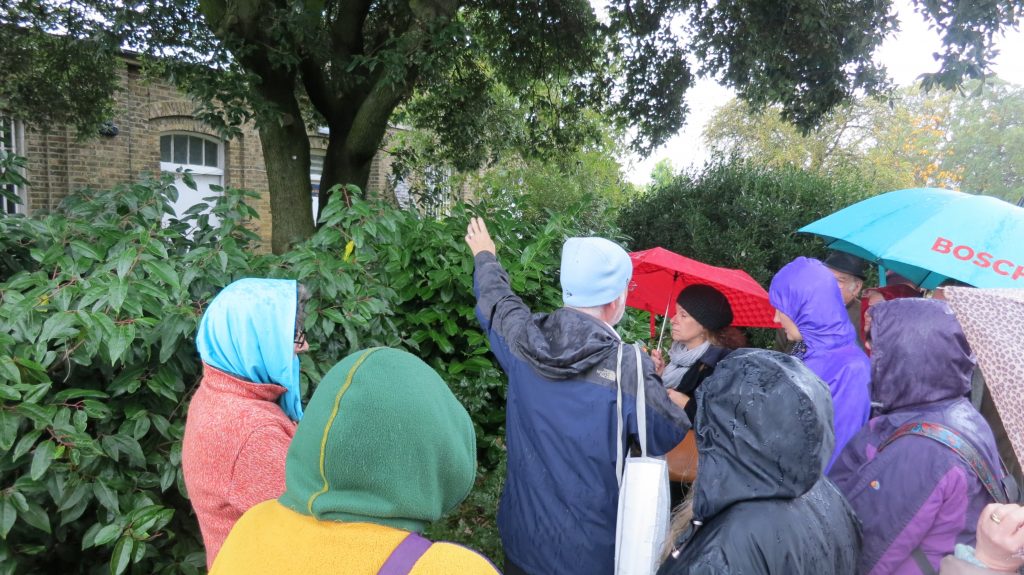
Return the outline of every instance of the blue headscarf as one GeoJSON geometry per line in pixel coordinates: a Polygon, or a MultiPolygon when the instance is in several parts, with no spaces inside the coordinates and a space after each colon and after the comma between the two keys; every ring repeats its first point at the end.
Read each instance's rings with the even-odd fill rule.
{"type": "Polygon", "coordinates": [[[246,278],[234,282],[223,289],[210,303],[200,322],[196,340],[197,348],[203,361],[212,367],[255,383],[275,383],[287,389],[278,401],[282,409],[292,420],[299,421],[303,413],[300,395],[299,378],[300,362],[294,350],[294,338],[297,301],[297,282],[293,280],[246,278]]]}

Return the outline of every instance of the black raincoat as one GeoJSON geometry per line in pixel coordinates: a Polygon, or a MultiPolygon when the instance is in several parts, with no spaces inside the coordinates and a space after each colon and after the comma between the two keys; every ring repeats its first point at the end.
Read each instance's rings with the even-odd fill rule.
{"type": "Polygon", "coordinates": [[[718,364],[714,373],[698,389],[695,427],[699,461],[691,526],[675,539],[673,553],[658,571],[658,575],[733,574],[818,575],[855,573],[861,546],[860,524],[846,500],[822,473],[833,450],[832,409],[829,388],[796,358],[765,350],[737,350],[718,364]]]}

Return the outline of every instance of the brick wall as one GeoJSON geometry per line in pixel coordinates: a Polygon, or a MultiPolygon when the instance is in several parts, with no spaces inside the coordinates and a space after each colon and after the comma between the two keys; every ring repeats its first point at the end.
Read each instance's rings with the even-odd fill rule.
{"type": "MultiPolygon", "coordinates": [[[[187,132],[219,139],[214,130],[194,118],[195,103],[169,83],[144,78],[137,64],[128,58],[119,72],[121,89],[115,94],[115,110],[112,120],[119,133],[114,136],[95,136],[79,140],[74,129],[66,126],[36,126],[27,121],[25,132],[25,153],[28,159],[27,176],[30,184],[27,188],[28,211],[54,208],[70,192],[87,187],[105,189],[117,184],[136,181],[147,174],[156,175],[160,169],[160,135],[167,132],[187,132]]],[[[271,223],[266,174],[258,132],[252,124],[242,126],[241,135],[223,143],[223,186],[252,190],[260,194],[259,200],[249,200],[261,216],[253,227],[269,246],[271,223]]],[[[374,160],[368,189],[379,193],[386,189],[386,176],[390,161],[378,155],[374,160]]],[[[326,149],[326,138],[311,134],[311,148],[326,149]]]]}

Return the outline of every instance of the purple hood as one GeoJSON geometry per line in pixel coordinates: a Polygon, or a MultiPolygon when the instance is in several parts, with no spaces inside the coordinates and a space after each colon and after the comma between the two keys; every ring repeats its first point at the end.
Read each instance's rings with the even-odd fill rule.
{"type": "Polygon", "coordinates": [[[799,329],[810,355],[838,348],[848,344],[856,344],[856,334],[846,309],[835,276],[818,260],[799,256],[780,270],[773,278],[769,289],[770,304],[792,319],[799,329]]]}
{"type": "Polygon", "coordinates": [[[872,306],[869,310],[871,318],[873,400],[879,415],[911,407],[964,397],[970,390],[975,361],[964,334],[948,305],[942,301],[908,298],[888,301],[872,306]]]}
{"type": "Polygon", "coordinates": [[[828,385],[832,398],[834,413],[835,450],[829,463],[828,469],[846,444],[868,420],[871,407],[870,361],[857,344],[856,334],[845,307],[834,275],[818,260],[799,257],[782,268],[773,278],[769,292],[771,305],[793,320],[800,332],[808,349],[802,358],[805,365],[828,385]]]}

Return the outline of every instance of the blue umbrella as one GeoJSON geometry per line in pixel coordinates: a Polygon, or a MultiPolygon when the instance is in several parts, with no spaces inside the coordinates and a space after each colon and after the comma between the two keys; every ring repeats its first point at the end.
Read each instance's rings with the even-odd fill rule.
{"type": "Polygon", "coordinates": [[[933,289],[949,277],[977,287],[992,288],[1024,288],[1024,209],[994,197],[976,195],[935,188],[918,188],[893,191],[861,201],[801,228],[800,232],[810,233],[824,237],[830,248],[850,253],[893,270],[924,288],[933,289]]]}

